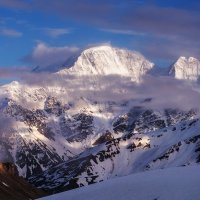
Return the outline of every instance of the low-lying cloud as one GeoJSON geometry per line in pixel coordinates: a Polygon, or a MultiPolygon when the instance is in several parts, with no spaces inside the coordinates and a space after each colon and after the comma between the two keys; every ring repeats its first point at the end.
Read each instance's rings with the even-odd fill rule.
{"type": "Polygon", "coordinates": [[[53,74],[48,74],[44,73],[38,76],[30,75],[25,81],[24,79],[25,83],[32,87],[33,86],[48,88],[47,94],[51,96],[56,96],[60,99],[66,103],[66,101],[76,102],[76,100],[81,98],[85,98],[92,101],[96,101],[100,103],[110,102],[123,103],[121,102],[131,101],[138,105],[145,106],[157,110],[168,108],[178,108],[182,110],[188,110],[192,108],[200,108],[200,102],[199,104],[200,94],[200,89],[198,84],[185,81],[181,80],[177,80],[172,77],[166,76],[154,76],[148,75],[144,76],[142,82],[138,84],[132,81],[130,77],[125,77],[113,75],[105,76],[76,76],[53,74]],[[153,100],[144,104],[142,101],[149,98],[153,100]]]}
{"type": "Polygon", "coordinates": [[[31,73],[31,69],[27,67],[23,66],[9,67],[5,67],[1,66],[0,69],[0,79],[10,79],[14,80],[19,78],[20,77],[24,76],[30,73],[31,73]]]}
{"type": "MultiPolygon", "coordinates": [[[[114,113],[119,111],[119,113],[126,112],[134,106],[141,106],[158,111],[169,108],[174,109],[179,109],[185,111],[192,109],[200,109],[200,105],[199,101],[200,97],[200,89],[198,84],[185,81],[177,80],[172,77],[164,76],[152,76],[148,75],[144,76],[142,82],[138,83],[133,82],[130,77],[125,77],[113,75],[103,76],[80,76],[62,75],[55,73],[47,73],[43,72],[38,74],[30,73],[24,76],[20,86],[10,87],[8,93],[10,92],[19,105],[21,105],[25,108],[29,109],[43,109],[43,104],[48,96],[52,96],[55,97],[64,104],[69,104],[73,106],[76,112],[81,112],[85,106],[89,109],[91,104],[99,106],[99,109],[106,107],[106,112],[114,113]],[[152,101],[144,101],[147,99],[152,101]]],[[[8,127],[15,127],[11,118],[4,117],[1,111],[0,118],[0,139],[4,136],[9,136],[9,133],[14,133],[14,131],[10,131],[8,127]]],[[[0,160],[4,160],[9,159],[1,154],[0,160]]],[[[1,92],[1,100],[6,97],[1,92]]]]}

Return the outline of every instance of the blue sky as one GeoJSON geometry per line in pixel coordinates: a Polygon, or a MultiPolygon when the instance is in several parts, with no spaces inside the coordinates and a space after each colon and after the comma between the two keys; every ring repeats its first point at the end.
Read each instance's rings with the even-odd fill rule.
{"type": "Polygon", "coordinates": [[[104,43],[108,43],[114,46],[126,48],[140,52],[158,65],[166,67],[176,60],[180,55],[200,57],[200,39],[200,4],[198,0],[118,0],[21,0],[0,0],[0,80],[12,79],[13,71],[19,73],[25,69],[30,69],[38,65],[48,65],[63,62],[72,54],[80,49],[93,45],[98,45],[104,43]]]}

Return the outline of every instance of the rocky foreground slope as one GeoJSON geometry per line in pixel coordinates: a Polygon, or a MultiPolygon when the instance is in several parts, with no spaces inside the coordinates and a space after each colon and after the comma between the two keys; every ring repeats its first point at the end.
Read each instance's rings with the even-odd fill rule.
{"type": "Polygon", "coordinates": [[[8,163],[0,163],[0,199],[3,200],[28,200],[38,198],[46,195],[48,195],[41,190],[40,190],[30,185],[26,180],[21,177],[18,176],[18,173],[16,167],[15,168],[14,164],[8,163]]]}

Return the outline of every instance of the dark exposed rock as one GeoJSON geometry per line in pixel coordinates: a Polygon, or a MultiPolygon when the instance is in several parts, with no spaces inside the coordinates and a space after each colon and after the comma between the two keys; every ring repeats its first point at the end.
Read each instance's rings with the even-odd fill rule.
{"type": "Polygon", "coordinates": [[[15,164],[8,162],[4,162],[6,163],[0,163],[0,174],[5,174],[14,176],[18,176],[18,171],[16,166],[15,165],[15,164]]]}
{"type": "Polygon", "coordinates": [[[82,140],[87,138],[87,136],[93,134],[93,116],[84,113],[80,113],[73,116],[73,121],[71,120],[67,122],[70,124],[70,129],[73,130],[73,135],[68,137],[67,140],[71,142],[76,141],[82,141],[82,140]]]}
{"type": "Polygon", "coordinates": [[[106,133],[101,136],[95,141],[93,145],[98,145],[111,140],[114,139],[114,138],[110,132],[108,130],[106,133]]]}
{"type": "Polygon", "coordinates": [[[62,106],[61,102],[60,102],[54,97],[48,97],[45,102],[44,110],[48,113],[51,114],[55,114],[53,115],[60,116],[63,112],[64,114],[65,107],[62,106]]]}
{"type": "Polygon", "coordinates": [[[128,150],[129,148],[131,152],[135,150],[136,146],[135,143],[130,144],[127,148],[128,150]]]}

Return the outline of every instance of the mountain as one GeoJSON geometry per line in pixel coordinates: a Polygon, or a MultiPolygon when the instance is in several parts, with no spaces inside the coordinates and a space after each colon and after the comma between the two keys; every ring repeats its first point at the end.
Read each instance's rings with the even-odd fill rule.
{"type": "Polygon", "coordinates": [[[77,76],[105,75],[112,74],[131,77],[135,81],[139,81],[142,75],[149,71],[153,68],[154,64],[147,60],[144,56],[137,52],[130,51],[125,49],[114,48],[108,45],[104,45],[90,48],[85,50],[81,53],[80,52],[76,52],[72,55],[64,62],[61,64],[55,64],[44,67],[38,66],[33,69],[33,72],[39,73],[40,72],[57,72],[62,75],[65,74],[69,74],[77,76]]]}
{"type": "MultiPolygon", "coordinates": [[[[132,52],[126,50],[113,48],[108,46],[101,46],[86,50],[80,55],[74,65],[70,68],[52,75],[56,77],[56,84],[51,85],[51,81],[44,85],[32,85],[15,81],[10,84],[1,87],[0,92],[1,128],[0,134],[1,138],[0,148],[3,153],[0,160],[14,162],[18,168],[20,175],[27,178],[31,176],[42,172],[79,154],[92,145],[94,141],[112,127],[109,123],[120,113],[128,109],[122,104],[125,102],[115,102],[111,100],[98,101],[93,97],[98,96],[93,92],[96,91],[101,99],[104,86],[107,90],[107,85],[111,85],[110,82],[119,84],[120,79],[116,78],[115,82],[113,78],[106,80],[101,78],[116,74],[123,76],[129,76],[135,81],[141,79],[146,72],[153,67],[153,64],[146,60],[143,56],[138,53],[132,52]],[[64,77],[64,72],[75,76],[72,80],[64,77]],[[87,82],[94,74],[99,76],[94,79],[96,83],[87,82]],[[89,78],[83,76],[83,83],[80,83],[80,78],[84,74],[88,74],[89,78]],[[74,96],[71,92],[76,93],[80,93],[78,96],[74,96]],[[87,96],[88,88],[91,88],[87,96]],[[63,86],[68,84],[68,88],[63,86]]],[[[121,86],[114,91],[121,97],[121,86]]]]}
{"type": "Polygon", "coordinates": [[[84,187],[74,190],[69,191],[54,195],[43,198],[40,200],[61,200],[65,199],[88,200],[108,200],[112,199],[119,200],[128,199],[147,200],[152,199],[157,200],[155,199],[169,200],[167,199],[175,200],[179,199],[183,200],[194,199],[198,199],[200,193],[199,190],[200,178],[199,180],[200,172],[200,166],[191,166],[189,167],[181,167],[165,169],[155,170],[146,172],[138,173],[131,175],[123,177],[113,179],[100,183],[92,185],[88,187],[84,187]]]}
{"type": "Polygon", "coordinates": [[[200,61],[197,59],[193,57],[185,58],[187,57],[180,57],[175,63],[172,67],[170,71],[170,75],[172,75],[177,79],[181,79],[193,81],[197,81],[200,75],[200,61]]]}
{"type": "Polygon", "coordinates": [[[84,50],[78,58],[77,60],[71,68],[67,68],[63,70],[59,71],[59,74],[69,74],[82,76],[105,75],[111,75],[111,74],[130,77],[135,81],[139,81],[142,75],[146,74],[147,72],[153,68],[154,64],[149,61],[143,56],[139,53],[130,51],[123,49],[114,48],[110,46],[100,46],[84,50]]]}
{"type": "MultiPolygon", "coordinates": [[[[119,49],[108,46],[100,46],[84,50],[73,64],[55,73],[51,73],[46,77],[35,75],[34,80],[16,81],[0,87],[0,147],[1,153],[0,158],[1,162],[14,162],[20,175],[24,177],[32,184],[48,192],[53,193],[67,190],[99,182],[116,177],[122,176],[154,169],[200,164],[200,137],[199,133],[200,125],[199,109],[193,105],[189,108],[183,105],[171,104],[160,106],[159,101],[159,86],[159,82],[150,87],[151,81],[157,78],[148,75],[150,81],[145,82],[145,77],[152,69],[154,65],[140,54],[123,49],[119,49]],[[155,89],[158,95],[151,96],[155,89]]],[[[167,99],[176,99],[175,92],[171,96],[163,95],[167,99]]],[[[167,90],[174,90],[173,86],[167,90]]]]}
{"type": "Polygon", "coordinates": [[[127,113],[121,116],[119,116],[112,122],[112,126],[108,132],[97,139],[92,146],[79,155],[71,159],[53,167],[36,176],[31,177],[29,181],[37,187],[41,188],[46,191],[50,191],[54,193],[71,189],[87,185],[120,176],[124,176],[129,174],[148,170],[188,165],[195,164],[200,162],[200,151],[199,153],[200,137],[199,132],[200,124],[195,111],[183,112],[175,110],[167,109],[162,113],[151,110],[147,110],[143,108],[134,107],[127,113]]]}

